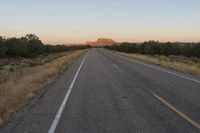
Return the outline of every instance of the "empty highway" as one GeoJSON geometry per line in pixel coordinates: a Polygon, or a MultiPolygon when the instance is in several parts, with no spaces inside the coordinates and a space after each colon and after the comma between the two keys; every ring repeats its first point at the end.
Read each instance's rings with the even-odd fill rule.
{"type": "Polygon", "coordinates": [[[200,132],[200,80],[196,77],[155,65],[138,61],[117,55],[103,49],[94,48],[90,50],[67,69],[55,82],[48,86],[46,90],[36,99],[31,104],[20,111],[16,115],[9,123],[9,124],[0,130],[1,133],[196,133],[200,132]]]}

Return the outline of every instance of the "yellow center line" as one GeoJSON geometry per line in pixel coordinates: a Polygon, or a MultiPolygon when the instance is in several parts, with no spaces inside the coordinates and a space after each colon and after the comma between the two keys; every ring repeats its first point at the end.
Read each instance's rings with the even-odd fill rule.
{"type": "Polygon", "coordinates": [[[120,68],[115,64],[112,65],[118,69],[120,68]]]}
{"type": "Polygon", "coordinates": [[[154,97],[160,101],[164,104],[169,108],[172,110],[184,119],[191,124],[197,128],[200,129],[200,125],[196,122],[190,118],[182,112],[177,109],[171,104],[159,96],[155,94],[154,93],[154,97]]]}

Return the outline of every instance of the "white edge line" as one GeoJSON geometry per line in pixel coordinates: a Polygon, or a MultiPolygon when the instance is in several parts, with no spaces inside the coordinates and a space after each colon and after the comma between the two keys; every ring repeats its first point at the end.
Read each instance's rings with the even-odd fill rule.
{"type": "Polygon", "coordinates": [[[74,77],[72,82],[71,83],[66,95],[64,98],[64,100],[63,100],[61,105],[55,117],[49,130],[48,133],[54,133],[56,129],[58,123],[60,119],[66,104],[68,100],[69,96],[71,92],[77,77],[80,71],[85,60],[87,56],[87,54],[86,54],[79,67],[74,77]]]}
{"type": "Polygon", "coordinates": [[[153,68],[157,70],[159,70],[170,74],[184,78],[195,82],[200,83],[200,81],[192,78],[181,75],[173,72],[162,69],[155,66],[149,65],[145,63],[143,63],[140,61],[134,60],[136,59],[129,58],[119,55],[118,56],[120,57],[127,60],[140,64],[153,68]]]}

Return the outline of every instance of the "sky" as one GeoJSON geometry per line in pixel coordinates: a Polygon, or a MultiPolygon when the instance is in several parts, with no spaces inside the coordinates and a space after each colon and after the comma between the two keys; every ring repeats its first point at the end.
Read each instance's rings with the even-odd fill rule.
{"type": "Polygon", "coordinates": [[[24,36],[29,33],[32,33],[40,37],[43,42],[47,44],[74,44],[83,43],[87,41],[94,41],[98,38],[111,38],[119,42],[141,42],[151,40],[157,40],[163,42],[167,41],[192,42],[200,41],[200,0],[0,0],[0,36],[13,37],[19,37],[24,36]]]}

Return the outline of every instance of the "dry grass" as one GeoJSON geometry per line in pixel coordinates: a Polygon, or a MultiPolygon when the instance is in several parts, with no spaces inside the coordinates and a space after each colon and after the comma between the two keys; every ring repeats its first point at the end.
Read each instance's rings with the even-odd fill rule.
{"type": "Polygon", "coordinates": [[[176,70],[186,73],[196,76],[200,76],[200,62],[198,61],[194,61],[190,59],[181,57],[174,57],[158,56],[154,56],[138,54],[132,54],[121,52],[114,52],[117,54],[131,58],[144,61],[160,65],[166,67],[176,70]]]}
{"type": "Polygon", "coordinates": [[[0,59],[0,83],[5,81],[9,79],[9,77],[13,76],[13,73],[18,72],[26,68],[31,67],[38,65],[42,65],[46,63],[56,59],[60,57],[65,56],[71,52],[63,52],[61,53],[50,54],[44,55],[40,55],[39,57],[31,59],[24,58],[20,58],[0,59]]]}
{"type": "Polygon", "coordinates": [[[87,50],[77,50],[77,51],[66,53],[62,56],[56,59],[54,59],[43,64],[37,65],[30,67],[26,67],[22,69],[14,71],[13,73],[10,73],[10,78],[6,79],[6,81],[0,83],[0,125],[2,126],[10,117],[13,114],[18,110],[31,101],[44,87],[45,86],[51,82],[62,72],[66,69],[69,64],[70,64],[82,54],[87,50]]]}

